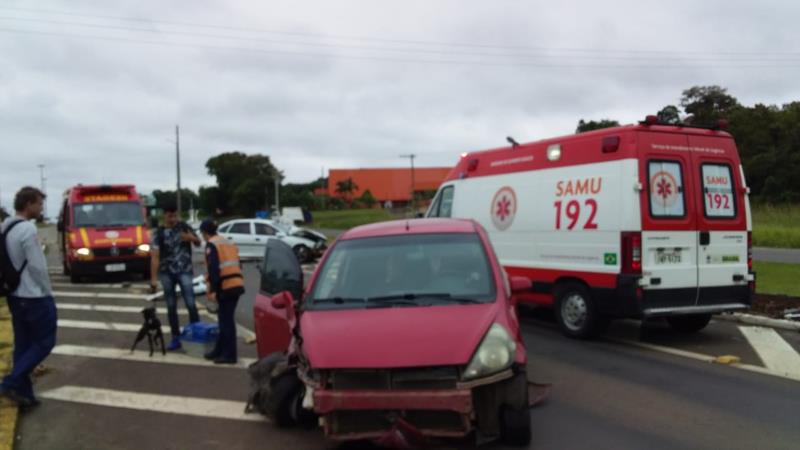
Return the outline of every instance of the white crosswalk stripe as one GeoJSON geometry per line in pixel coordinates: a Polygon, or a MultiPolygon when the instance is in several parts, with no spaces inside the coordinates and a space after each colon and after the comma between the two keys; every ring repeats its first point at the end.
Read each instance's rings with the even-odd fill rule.
{"type": "MultiPolygon", "coordinates": [[[[140,313],[148,305],[138,306],[124,306],[97,304],[83,304],[59,303],[57,305],[58,310],[85,311],[120,313],[140,313]]],[[[167,308],[157,308],[157,312],[161,314],[167,314],[167,308]]],[[[183,309],[179,309],[178,314],[188,314],[188,312],[183,309]]]]}
{"type": "Polygon", "coordinates": [[[150,301],[164,294],[162,293],[148,294],[113,293],[91,292],[78,292],[58,291],[54,291],[53,295],[56,299],[63,298],[101,299],[125,299],[150,301]]]}
{"type": "Polygon", "coordinates": [[[108,407],[130,409],[155,412],[244,421],[264,422],[265,418],[258,414],[244,414],[245,403],[234,401],[144,393],[66,385],[44,392],[39,396],[49,399],[108,407]]]}
{"type": "Polygon", "coordinates": [[[240,358],[236,365],[218,365],[213,362],[179,353],[168,353],[164,355],[157,351],[153,356],[149,356],[149,351],[139,350],[132,353],[127,349],[108,348],[72,345],[57,345],[54,349],[52,353],[56,355],[93,358],[151,363],[160,364],[168,364],[198,366],[220,368],[233,368],[242,369],[246,368],[256,360],[249,358],[240,358]]]}
{"type": "MultiPolygon", "coordinates": [[[[112,322],[87,321],[63,319],[58,319],[58,327],[67,328],[89,329],[96,330],[118,331],[131,332],[137,332],[141,329],[141,324],[118,323],[112,322]]],[[[171,332],[169,326],[162,326],[162,332],[167,333],[171,332]]]]}
{"type": "Polygon", "coordinates": [[[766,367],[772,371],[791,378],[800,380],[800,354],[773,329],[771,328],[752,326],[739,326],[739,329],[756,352],[766,367]]]}

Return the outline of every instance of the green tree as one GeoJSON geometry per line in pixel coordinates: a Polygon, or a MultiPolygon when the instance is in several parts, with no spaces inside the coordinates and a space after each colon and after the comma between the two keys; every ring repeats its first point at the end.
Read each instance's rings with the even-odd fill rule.
{"type": "MultiPolygon", "coordinates": [[[[155,190],[151,193],[155,200],[157,208],[162,209],[168,205],[172,205],[177,206],[177,190],[155,190]]],[[[193,190],[186,188],[181,188],[181,207],[183,211],[188,211],[193,204],[195,208],[199,208],[199,197],[193,190]]]]}
{"type": "Polygon", "coordinates": [[[199,195],[199,208],[203,216],[211,216],[215,217],[220,216],[224,216],[227,212],[222,208],[221,191],[217,186],[200,186],[198,193],[199,195]]]}
{"type": "Polygon", "coordinates": [[[733,111],[740,106],[737,99],[727,93],[727,89],[714,85],[710,86],[695,86],[683,91],[680,103],[686,113],[691,115],[691,123],[695,125],[708,126],[713,125],[718,119],[725,118],[733,111]]]}
{"type": "Polygon", "coordinates": [[[377,201],[377,200],[368,188],[362,194],[358,200],[369,209],[373,208],[377,201]]]}
{"type": "Polygon", "coordinates": [[[606,128],[615,127],[620,125],[618,121],[607,119],[602,119],[598,121],[591,120],[587,121],[580,119],[576,129],[576,133],[580,133],[606,128]]]}
{"type": "Polygon", "coordinates": [[[216,178],[218,190],[216,207],[222,210],[227,215],[235,215],[252,216],[257,211],[267,208],[269,203],[274,197],[274,180],[276,176],[281,177],[280,173],[272,164],[268,156],[259,154],[248,155],[240,152],[227,152],[208,159],[206,166],[208,173],[216,178]]]}
{"type": "Polygon", "coordinates": [[[657,114],[660,123],[671,124],[676,125],[681,123],[680,111],[678,107],[674,105],[668,105],[661,109],[657,114]]]}
{"type": "Polygon", "coordinates": [[[342,196],[348,203],[352,201],[352,195],[354,191],[358,190],[358,187],[351,177],[346,179],[338,182],[337,181],[336,192],[342,196]]]}

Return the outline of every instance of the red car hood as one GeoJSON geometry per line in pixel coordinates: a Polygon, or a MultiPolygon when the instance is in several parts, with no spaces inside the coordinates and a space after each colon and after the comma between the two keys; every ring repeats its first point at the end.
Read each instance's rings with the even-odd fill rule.
{"type": "Polygon", "coordinates": [[[351,368],[392,368],[467,364],[486,332],[497,316],[497,302],[483,305],[454,305],[427,307],[408,307],[323,311],[305,311],[301,317],[300,328],[303,340],[303,350],[309,359],[312,367],[318,369],[351,368]]]}

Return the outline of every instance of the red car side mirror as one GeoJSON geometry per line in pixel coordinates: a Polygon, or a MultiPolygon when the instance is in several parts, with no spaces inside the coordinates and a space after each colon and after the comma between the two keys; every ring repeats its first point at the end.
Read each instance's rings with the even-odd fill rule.
{"type": "Polygon", "coordinates": [[[272,307],[279,310],[288,308],[293,305],[293,297],[291,293],[287,291],[285,291],[275,295],[271,299],[271,303],[272,307]]]}
{"type": "Polygon", "coordinates": [[[530,279],[526,277],[517,276],[513,276],[510,280],[511,289],[512,293],[520,293],[529,292],[532,288],[532,283],[530,279]]]}

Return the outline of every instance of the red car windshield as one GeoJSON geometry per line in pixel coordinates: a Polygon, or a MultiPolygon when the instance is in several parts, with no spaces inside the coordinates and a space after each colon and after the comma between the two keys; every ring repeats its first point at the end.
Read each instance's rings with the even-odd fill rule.
{"type": "Polygon", "coordinates": [[[420,234],[357,239],[341,241],[334,247],[321,270],[312,293],[306,301],[306,308],[353,308],[403,305],[414,306],[492,302],[495,298],[495,288],[490,264],[480,238],[474,234],[453,233],[449,234],[420,234]]]}

